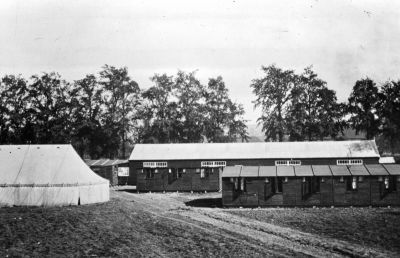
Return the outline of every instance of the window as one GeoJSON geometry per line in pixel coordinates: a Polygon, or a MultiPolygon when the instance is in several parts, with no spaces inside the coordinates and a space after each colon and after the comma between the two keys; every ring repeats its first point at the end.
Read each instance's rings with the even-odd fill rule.
{"type": "Polygon", "coordinates": [[[178,178],[178,169],[174,168],[172,168],[168,170],[168,183],[170,184],[177,180],[178,178]]]}
{"type": "Polygon", "coordinates": [[[246,192],[246,179],[244,178],[231,178],[231,183],[232,181],[234,185],[233,188],[234,186],[234,191],[239,192],[246,192]]]}
{"type": "Polygon", "coordinates": [[[303,177],[302,180],[302,184],[301,188],[302,194],[302,198],[303,200],[307,198],[311,193],[311,177],[303,177]]]}
{"type": "Polygon", "coordinates": [[[203,167],[200,171],[200,178],[205,178],[205,170],[203,167]]]}
{"type": "Polygon", "coordinates": [[[357,181],[357,177],[352,177],[352,190],[357,190],[358,186],[357,181]]]}
{"type": "Polygon", "coordinates": [[[337,160],[337,165],[361,165],[363,164],[363,160],[359,159],[347,159],[345,160],[337,160]]]}
{"type": "Polygon", "coordinates": [[[212,173],[213,175],[214,169],[215,168],[201,168],[200,171],[200,178],[208,178],[212,173]]]}
{"type": "Polygon", "coordinates": [[[195,171],[195,173],[201,173],[201,169],[200,168],[196,168],[195,171]]]}
{"type": "Polygon", "coordinates": [[[246,179],[244,178],[239,178],[240,184],[240,189],[242,192],[246,192],[246,179]]]}
{"type": "Polygon", "coordinates": [[[180,168],[178,169],[177,178],[182,178],[183,174],[186,173],[186,169],[180,168]]]}
{"type": "Polygon", "coordinates": [[[358,187],[357,177],[349,177],[347,178],[346,179],[346,190],[349,191],[356,191],[358,187]]]}
{"type": "Polygon", "coordinates": [[[201,167],[225,167],[226,165],[226,161],[202,161],[201,163],[201,167]]]}
{"type": "Polygon", "coordinates": [[[301,161],[299,160],[276,160],[275,162],[275,166],[294,166],[301,165],[301,161]]]}
{"type": "Polygon", "coordinates": [[[129,167],[118,167],[118,176],[120,177],[124,176],[122,177],[125,177],[129,176],[129,167]]]}
{"type": "Polygon", "coordinates": [[[397,191],[397,177],[395,176],[386,176],[384,181],[385,189],[389,191],[390,192],[397,191]]]}
{"type": "Polygon", "coordinates": [[[397,191],[397,185],[398,177],[394,176],[386,176],[382,178],[381,176],[379,179],[379,181],[382,182],[384,191],[385,194],[390,193],[396,191],[397,191]]]}
{"type": "Polygon", "coordinates": [[[143,167],[146,168],[166,168],[167,166],[167,162],[143,162],[143,167]]]}
{"type": "Polygon", "coordinates": [[[387,189],[388,191],[389,187],[389,178],[387,175],[384,180],[384,185],[386,190],[387,189]]]}
{"type": "Polygon", "coordinates": [[[271,194],[280,193],[282,193],[283,185],[282,186],[283,180],[283,178],[281,177],[272,177],[268,178],[265,178],[265,186],[269,184],[270,184],[270,190],[271,194]]]}
{"type": "Polygon", "coordinates": [[[146,179],[149,179],[154,178],[155,169],[150,168],[146,168],[145,170],[146,172],[146,179]]]}
{"type": "Polygon", "coordinates": [[[239,190],[239,178],[234,178],[234,190],[237,190],[235,191],[239,190]]]}

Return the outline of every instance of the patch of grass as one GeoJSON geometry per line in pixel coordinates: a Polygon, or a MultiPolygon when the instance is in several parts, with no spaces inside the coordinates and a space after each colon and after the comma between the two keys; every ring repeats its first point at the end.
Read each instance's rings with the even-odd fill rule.
{"type": "Polygon", "coordinates": [[[379,247],[396,252],[400,252],[400,208],[332,208],[319,208],[315,209],[307,208],[273,208],[269,209],[265,209],[225,210],[226,212],[278,225],[297,229],[302,231],[343,240],[368,246],[379,247]]]}

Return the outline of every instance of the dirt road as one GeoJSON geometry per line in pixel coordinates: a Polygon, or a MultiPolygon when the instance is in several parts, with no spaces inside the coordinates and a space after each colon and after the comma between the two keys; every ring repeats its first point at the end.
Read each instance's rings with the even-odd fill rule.
{"type": "MultiPolygon", "coordinates": [[[[262,256],[276,256],[289,257],[293,256],[312,257],[341,257],[345,256],[360,257],[366,256],[373,257],[397,257],[398,254],[377,248],[368,247],[344,241],[303,232],[297,230],[239,216],[230,213],[220,208],[212,208],[190,207],[184,204],[197,196],[196,195],[180,194],[176,193],[156,194],[149,193],[141,194],[137,194],[121,191],[116,191],[111,194],[118,198],[124,199],[136,209],[140,209],[149,213],[153,216],[172,221],[188,226],[188,228],[203,231],[208,234],[213,234],[237,242],[245,248],[249,248],[255,250],[262,256]]],[[[236,256],[240,254],[231,253],[231,255],[236,256]]]]}

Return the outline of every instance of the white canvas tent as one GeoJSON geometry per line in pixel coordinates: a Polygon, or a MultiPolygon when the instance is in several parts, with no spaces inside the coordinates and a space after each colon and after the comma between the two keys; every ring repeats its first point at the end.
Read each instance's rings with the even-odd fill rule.
{"type": "Polygon", "coordinates": [[[89,168],[75,151],[71,145],[0,145],[0,206],[22,205],[23,206],[50,206],[73,205],[105,202],[109,200],[109,181],[98,176],[89,168]]]}

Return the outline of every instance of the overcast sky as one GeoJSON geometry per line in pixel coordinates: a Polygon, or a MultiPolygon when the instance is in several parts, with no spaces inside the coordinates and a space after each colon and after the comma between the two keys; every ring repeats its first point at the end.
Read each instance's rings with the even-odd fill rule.
{"type": "Polygon", "coordinates": [[[1,0],[0,7],[0,74],[21,74],[26,77],[45,71],[56,71],[69,81],[80,79],[89,73],[97,73],[104,64],[128,67],[131,76],[143,89],[152,85],[149,79],[154,73],[176,74],[179,69],[187,71],[198,70],[198,76],[206,85],[208,78],[221,75],[230,91],[231,97],[245,107],[247,119],[254,124],[260,112],[252,110],[254,97],[249,86],[252,79],[261,77],[260,66],[274,63],[279,67],[296,70],[299,74],[304,67],[312,65],[321,78],[327,81],[329,88],[336,90],[340,101],[346,100],[356,80],[368,76],[379,83],[389,79],[400,79],[400,1],[254,1],[204,1],[148,1],[70,1],[33,1],[1,0]]]}

